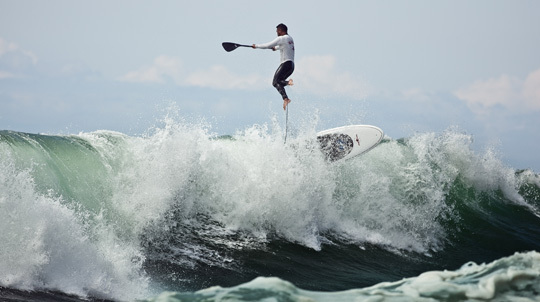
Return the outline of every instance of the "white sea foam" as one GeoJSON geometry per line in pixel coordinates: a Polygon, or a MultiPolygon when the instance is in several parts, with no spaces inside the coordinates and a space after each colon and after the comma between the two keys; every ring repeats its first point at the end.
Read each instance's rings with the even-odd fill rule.
{"type": "Polygon", "coordinates": [[[434,271],[426,272],[416,277],[404,279],[396,282],[385,282],[367,288],[350,290],[339,292],[319,292],[303,290],[284,280],[277,278],[257,278],[250,282],[229,288],[213,287],[192,293],[165,292],[147,301],[157,302],[190,301],[210,300],[215,301],[227,301],[231,300],[240,301],[316,301],[320,302],[329,301],[465,301],[538,301],[538,294],[540,290],[540,254],[536,252],[518,253],[512,256],[500,259],[488,264],[482,264],[468,263],[456,271],[434,271]]]}
{"type": "Polygon", "coordinates": [[[47,194],[38,193],[30,170],[16,168],[8,151],[2,148],[2,159],[0,163],[0,241],[0,286],[30,290],[51,289],[82,296],[90,294],[96,297],[140,297],[145,291],[146,278],[140,274],[140,265],[129,260],[138,254],[138,250],[129,245],[122,244],[108,228],[87,224],[84,218],[63,204],[63,200],[51,192],[47,194]]]}
{"type": "MultiPolygon", "coordinates": [[[[208,239],[217,240],[231,248],[246,248],[241,241],[226,243],[228,234],[239,232],[251,238],[241,237],[252,246],[276,237],[317,250],[336,238],[361,246],[368,243],[394,250],[412,251],[426,254],[443,249],[447,240],[446,221],[456,219],[452,204],[444,201],[457,178],[479,191],[501,190],[507,199],[514,203],[527,205],[517,191],[521,180],[490,151],[478,154],[471,150],[472,137],[451,129],[441,134],[429,133],[416,135],[402,142],[388,138],[380,145],[366,154],[345,162],[327,163],[315,144],[316,125],[311,122],[298,126],[285,145],[280,125],[254,125],[236,133],[232,139],[218,139],[208,131],[208,126],[167,118],[163,127],[153,129],[142,137],[131,137],[115,132],[101,131],[66,137],[41,137],[23,148],[34,148],[26,153],[18,143],[1,143],[0,178],[0,223],[5,231],[0,234],[0,285],[25,289],[48,288],[84,295],[89,293],[119,298],[145,296],[148,281],[141,269],[145,258],[141,237],[152,238],[154,230],[169,232],[178,223],[197,221],[201,215],[216,225],[208,239]],[[181,221],[171,220],[170,212],[174,212],[181,221]]],[[[187,246],[186,251],[195,259],[209,260],[203,253],[208,250],[187,246]]]]}

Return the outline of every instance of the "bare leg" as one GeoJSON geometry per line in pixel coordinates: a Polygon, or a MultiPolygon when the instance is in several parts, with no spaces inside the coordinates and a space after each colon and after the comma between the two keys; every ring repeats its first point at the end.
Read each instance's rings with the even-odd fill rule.
{"type": "Polygon", "coordinates": [[[283,101],[284,101],[283,105],[283,109],[286,110],[287,105],[292,101],[288,98],[284,98],[283,101]]]}

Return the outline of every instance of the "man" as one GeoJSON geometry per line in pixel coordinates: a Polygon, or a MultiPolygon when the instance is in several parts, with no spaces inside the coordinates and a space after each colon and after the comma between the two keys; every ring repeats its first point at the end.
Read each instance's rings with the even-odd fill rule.
{"type": "Polygon", "coordinates": [[[295,51],[293,38],[288,35],[288,30],[287,26],[281,23],[282,24],[277,25],[276,30],[278,37],[274,40],[265,44],[253,44],[251,48],[271,49],[274,51],[278,49],[280,50],[280,65],[276,71],[273,80],[273,85],[281,95],[283,99],[283,109],[285,110],[287,106],[291,101],[286,94],[284,87],[288,85],[293,86],[293,79],[285,80],[294,72],[294,55],[295,51]]]}

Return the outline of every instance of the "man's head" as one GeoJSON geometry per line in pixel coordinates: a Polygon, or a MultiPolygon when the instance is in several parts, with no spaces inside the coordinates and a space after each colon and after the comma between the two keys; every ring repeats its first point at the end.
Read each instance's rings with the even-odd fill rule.
{"type": "Polygon", "coordinates": [[[275,28],[277,28],[276,33],[277,31],[278,36],[286,35],[288,30],[287,26],[285,24],[281,23],[275,28]]]}

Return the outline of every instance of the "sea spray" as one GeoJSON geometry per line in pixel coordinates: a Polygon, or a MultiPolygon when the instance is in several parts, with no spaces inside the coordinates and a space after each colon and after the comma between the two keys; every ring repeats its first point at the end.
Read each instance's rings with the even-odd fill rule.
{"type": "Polygon", "coordinates": [[[153,290],[199,288],[216,284],[240,284],[260,275],[276,275],[307,288],[343,289],[410,276],[419,270],[481,259],[496,259],[512,251],[537,248],[538,176],[530,170],[517,172],[503,164],[491,150],[481,153],[473,152],[471,136],[452,129],[441,133],[421,133],[399,141],[387,137],[378,147],[350,161],[327,163],[316,145],[314,124],[297,125],[285,145],[279,124],[250,126],[228,137],[219,137],[209,132],[207,125],[190,123],[172,118],[142,136],[135,137],[111,131],[99,131],[66,136],[42,135],[0,131],[0,202],[3,227],[8,231],[2,234],[1,286],[28,289],[55,289],[67,293],[124,299],[145,297],[153,290]],[[383,263],[394,263],[394,268],[384,267],[383,263]]]}
{"type": "Polygon", "coordinates": [[[11,152],[1,145],[2,159],[0,163],[0,230],[0,246],[0,284],[5,287],[33,290],[48,289],[81,296],[91,295],[95,297],[140,297],[145,291],[146,278],[140,273],[140,264],[128,260],[138,254],[138,250],[121,243],[107,227],[103,228],[98,227],[99,222],[88,223],[89,214],[75,211],[66,205],[66,201],[52,192],[42,193],[37,190],[34,177],[29,169],[19,169],[14,163],[11,152]]]}

